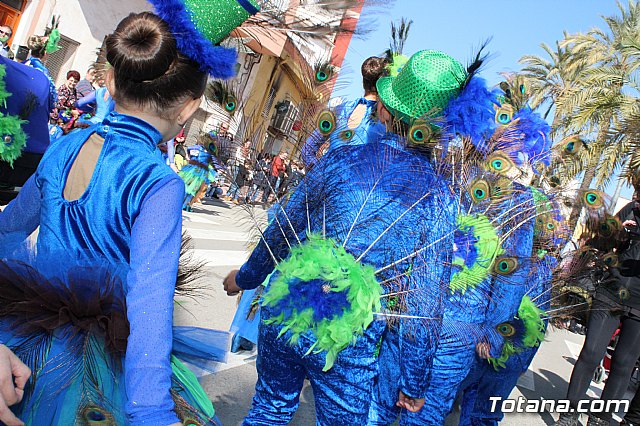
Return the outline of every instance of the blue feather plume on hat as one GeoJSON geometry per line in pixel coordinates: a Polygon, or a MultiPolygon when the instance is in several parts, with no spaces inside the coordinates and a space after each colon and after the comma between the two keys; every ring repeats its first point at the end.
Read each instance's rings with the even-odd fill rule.
{"type": "Polygon", "coordinates": [[[197,62],[203,70],[215,78],[226,79],[234,77],[237,60],[237,52],[233,49],[214,45],[201,34],[195,27],[188,12],[185,8],[183,0],[149,0],[154,6],[158,15],[167,22],[176,39],[178,48],[180,52],[197,62]]]}

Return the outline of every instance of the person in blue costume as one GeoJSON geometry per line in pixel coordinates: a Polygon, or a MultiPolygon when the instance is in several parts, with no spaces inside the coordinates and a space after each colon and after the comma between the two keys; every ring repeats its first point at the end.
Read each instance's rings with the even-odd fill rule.
{"type": "Polygon", "coordinates": [[[24,64],[34,68],[42,72],[49,79],[49,90],[50,94],[49,101],[49,111],[53,110],[58,99],[57,90],[53,81],[50,76],[48,68],[44,64],[43,62],[47,54],[49,36],[41,36],[33,35],[29,37],[27,44],[30,50],[31,55],[24,64]]]}
{"type": "MultiPolygon", "coordinates": [[[[508,174],[517,170],[518,153],[522,152],[533,158],[539,158],[540,146],[549,147],[539,141],[548,125],[542,120],[528,119],[513,120],[513,108],[505,108],[496,93],[488,90],[482,78],[474,77],[460,94],[448,104],[439,125],[449,129],[450,137],[461,136],[464,143],[457,144],[450,155],[458,156],[455,161],[445,162],[442,167],[449,169],[450,182],[454,192],[458,193],[464,207],[459,215],[450,290],[445,300],[444,317],[436,354],[430,373],[429,386],[424,408],[417,413],[408,413],[396,407],[394,400],[397,389],[397,344],[392,333],[385,336],[380,352],[380,374],[370,413],[370,424],[392,424],[399,414],[401,424],[443,424],[452,407],[460,384],[467,375],[477,347],[481,348],[485,356],[500,356],[504,339],[499,332],[499,325],[511,319],[513,311],[507,306],[517,305],[524,293],[522,282],[529,270],[535,217],[532,213],[533,205],[532,195],[524,187],[513,183],[508,174]],[[500,137],[513,131],[522,135],[517,144],[509,137],[500,137]],[[498,120],[506,110],[511,111],[508,119],[498,120]],[[504,263],[507,271],[496,269],[504,263]],[[508,266],[513,262],[519,266],[514,269],[508,266]],[[524,122],[529,127],[519,127],[524,122]]],[[[476,58],[476,63],[482,60],[481,51],[476,58]]]]}
{"type": "MultiPolygon", "coordinates": [[[[531,346],[521,346],[505,360],[500,364],[494,364],[478,357],[473,362],[473,366],[461,388],[463,392],[459,424],[465,426],[497,425],[505,416],[500,409],[492,410],[493,402],[491,398],[507,399],[516,385],[519,378],[529,367],[539,347],[540,342],[537,338],[531,346]]],[[[527,287],[526,296],[535,307],[544,311],[549,308],[550,301],[551,273],[557,263],[555,257],[540,252],[540,256],[534,263],[527,287]]],[[[544,326],[539,332],[543,335],[545,330],[544,326]]],[[[546,320],[542,323],[546,326],[546,320]]],[[[518,317],[518,312],[514,315],[518,317]]]]}
{"type": "Polygon", "coordinates": [[[345,145],[356,145],[379,139],[385,131],[384,126],[376,117],[377,92],[376,85],[377,80],[384,74],[387,63],[384,58],[374,57],[365,60],[361,67],[363,81],[364,95],[356,100],[345,102],[335,108],[334,116],[335,127],[332,127],[328,133],[322,129],[315,130],[302,147],[301,156],[306,168],[314,166],[325,153],[345,145]]]}
{"type": "Polygon", "coordinates": [[[446,288],[455,223],[456,202],[433,167],[429,147],[422,138],[410,137],[424,129],[416,119],[444,103],[459,90],[467,74],[439,52],[423,51],[414,55],[400,77],[384,86],[385,95],[377,106],[378,114],[391,131],[380,139],[366,144],[338,148],[311,169],[266,230],[262,240],[240,270],[232,271],[223,282],[230,296],[243,289],[257,288],[273,272],[262,295],[257,365],[259,375],[252,407],[244,421],[245,425],[287,424],[295,413],[305,376],[309,378],[314,391],[318,425],[366,424],[377,365],[377,346],[390,319],[402,341],[398,403],[412,410],[418,409],[427,384],[425,378],[434,349],[432,343],[439,333],[440,301],[446,288]],[[442,91],[437,90],[438,78],[428,78],[434,63],[442,65],[441,74],[445,79],[453,71],[459,79],[442,91]],[[401,294],[401,302],[391,305],[386,300],[401,294]]]}
{"type": "MultiPolygon", "coordinates": [[[[168,23],[153,13],[130,14],[106,40],[107,59],[113,67],[107,71],[106,82],[117,108],[101,123],[69,135],[63,144],[55,144],[46,153],[35,175],[26,183],[19,195],[0,215],[0,300],[0,341],[30,367],[34,377],[24,386],[23,375],[13,374],[2,361],[0,375],[16,386],[13,398],[2,395],[3,405],[13,404],[14,416],[34,425],[65,425],[81,423],[167,425],[190,424],[218,424],[213,407],[193,374],[174,356],[203,338],[173,331],[173,302],[181,248],[181,208],[184,198],[184,185],[181,179],[163,163],[157,144],[173,138],[199,106],[208,80],[204,67],[216,77],[226,77],[226,67],[218,74],[179,49],[178,37],[185,37],[184,26],[198,24],[184,5],[182,31],[174,36],[168,23]],[[39,226],[36,258],[27,262],[20,252],[24,240],[39,226]]],[[[227,22],[229,32],[249,16],[248,12],[237,22],[227,22]]]]}
{"type": "Polygon", "coordinates": [[[194,203],[202,196],[211,182],[215,181],[217,174],[216,167],[221,167],[214,155],[217,151],[213,137],[208,134],[202,134],[200,143],[189,148],[190,159],[188,164],[183,167],[179,172],[180,177],[184,180],[186,194],[183,204],[183,210],[190,212],[194,203]],[[202,145],[206,143],[206,147],[202,145]]]}

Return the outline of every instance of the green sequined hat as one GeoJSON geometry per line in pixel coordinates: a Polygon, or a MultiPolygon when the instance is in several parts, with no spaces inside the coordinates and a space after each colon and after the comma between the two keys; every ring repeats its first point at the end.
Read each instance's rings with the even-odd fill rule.
{"type": "Polygon", "coordinates": [[[396,117],[408,123],[431,112],[442,112],[452,98],[458,95],[467,77],[467,73],[465,69],[459,62],[442,52],[430,50],[424,50],[414,54],[400,70],[395,77],[384,77],[379,79],[377,83],[378,96],[386,108],[396,117]]]}
{"type": "Polygon", "coordinates": [[[178,48],[182,53],[200,64],[201,68],[212,76],[218,78],[231,78],[235,73],[236,59],[237,55],[234,49],[225,48],[217,45],[236,28],[252,15],[258,13],[259,7],[254,0],[149,0],[154,7],[157,14],[168,23],[176,39],[178,48]]]}

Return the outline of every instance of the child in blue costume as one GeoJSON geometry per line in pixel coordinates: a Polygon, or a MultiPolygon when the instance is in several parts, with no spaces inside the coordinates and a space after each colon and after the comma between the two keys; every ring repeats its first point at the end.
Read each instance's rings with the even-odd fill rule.
{"type": "Polygon", "coordinates": [[[376,117],[377,92],[375,84],[384,73],[386,64],[385,59],[377,57],[370,57],[363,62],[361,70],[365,95],[353,101],[342,103],[334,109],[332,124],[330,129],[319,128],[308,138],[301,150],[301,156],[307,168],[313,167],[323,155],[339,147],[346,145],[358,145],[379,139],[385,131],[384,127],[376,117]]]}
{"type": "Polygon", "coordinates": [[[536,205],[536,224],[534,230],[534,253],[530,275],[525,282],[526,293],[513,315],[516,328],[528,330],[523,337],[509,338],[510,347],[504,348],[500,358],[487,361],[477,357],[473,362],[473,366],[461,388],[463,394],[460,421],[460,425],[496,425],[505,416],[499,409],[492,411],[490,397],[499,397],[506,399],[514,388],[521,374],[527,370],[537,352],[546,328],[546,322],[537,315],[528,316],[526,311],[547,310],[550,304],[552,272],[558,264],[555,256],[556,248],[563,246],[563,232],[558,225],[560,217],[557,209],[547,196],[538,189],[531,188],[536,205]]]}
{"type": "MultiPolygon", "coordinates": [[[[422,138],[410,138],[415,120],[443,103],[459,89],[460,81],[429,98],[420,95],[435,88],[424,74],[433,62],[446,64],[442,74],[456,72],[465,80],[463,68],[449,68],[450,63],[441,53],[424,51],[416,54],[395,86],[383,85],[386,96],[400,96],[399,101],[388,104],[394,116],[380,103],[377,111],[385,123],[398,133],[388,133],[379,141],[336,149],[312,169],[265,232],[263,240],[239,271],[232,271],[223,283],[229,295],[259,286],[275,268],[262,296],[257,365],[259,375],[252,407],[244,425],[266,425],[287,424],[294,414],[305,377],[309,378],[314,391],[318,425],[366,424],[373,383],[377,368],[377,345],[387,324],[384,318],[394,319],[402,340],[401,391],[397,395],[402,404],[413,406],[413,395],[420,397],[426,385],[424,379],[434,348],[428,344],[438,335],[441,300],[449,273],[448,258],[453,242],[455,201],[432,166],[428,147],[422,138]],[[391,307],[386,300],[399,293],[403,300],[391,307]],[[374,316],[379,310],[381,296],[386,309],[374,316]],[[394,115],[407,120],[401,123],[395,120],[394,115]],[[425,100],[416,103],[413,97],[425,100]]],[[[419,134],[423,128],[420,123],[413,133],[419,134]]]]}
{"type": "MultiPolygon", "coordinates": [[[[162,162],[157,143],[173,138],[198,107],[208,79],[204,68],[219,78],[232,76],[236,53],[221,47],[213,64],[199,64],[179,47],[188,27],[196,33],[194,16],[183,6],[179,33],[174,37],[167,22],[152,13],[133,14],[123,20],[106,41],[108,59],[113,68],[107,72],[107,85],[118,106],[102,123],[68,136],[65,143],[49,148],[36,174],[24,186],[18,198],[0,214],[0,237],[2,250],[0,268],[0,338],[35,374],[25,387],[20,375],[14,380],[5,359],[14,359],[1,344],[0,376],[16,387],[13,395],[2,392],[0,403],[15,404],[14,415],[33,425],[64,425],[94,422],[123,425],[217,424],[213,407],[193,375],[172,355],[172,340],[177,337],[173,350],[182,351],[189,340],[173,333],[173,298],[181,246],[181,208],[184,197],[184,182],[162,162]],[[13,249],[39,226],[36,258],[28,264],[13,249]],[[226,63],[216,62],[226,55],[226,63]]],[[[247,12],[242,19],[225,23],[233,28],[249,16],[247,12]]]]}
{"type": "MultiPolygon", "coordinates": [[[[461,388],[463,392],[459,424],[464,426],[497,425],[504,416],[500,409],[491,411],[492,402],[490,397],[508,398],[521,375],[527,370],[539,348],[539,342],[532,347],[520,347],[517,352],[512,354],[501,364],[490,363],[483,359],[476,358],[469,374],[461,388]]],[[[527,291],[527,295],[534,304],[543,310],[548,309],[550,297],[551,272],[555,266],[556,261],[554,257],[541,254],[541,258],[534,264],[527,291]]],[[[539,331],[544,335],[544,330],[539,331]]]]}
{"type": "Polygon", "coordinates": [[[217,173],[213,165],[215,157],[211,154],[215,151],[215,145],[212,141],[207,148],[200,145],[196,145],[190,148],[190,162],[182,168],[179,173],[184,182],[186,195],[183,204],[183,210],[190,211],[197,195],[212,182],[216,179],[217,173]]]}
{"type": "Polygon", "coordinates": [[[370,424],[390,424],[401,414],[401,424],[441,425],[450,411],[460,384],[466,376],[475,356],[476,344],[484,341],[484,347],[491,347],[491,355],[500,355],[503,338],[498,332],[500,324],[511,319],[513,310],[507,307],[518,304],[525,290],[520,281],[526,278],[529,270],[535,217],[532,213],[533,197],[524,187],[512,183],[506,172],[514,172],[518,158],[515,153],[522,152],[538,158],[540,136],[538,130],[549,127],[541,120],[512,120],[513,112],[506,119],[502,117],[503,109],[496,94],[488,91],[482,79],[475,77],[458,97],[451,101],[444,111],[443,124],[451,128],[451,134],[464,136],[464,143],[456,148],[454,154],[459,156],[450,171],[452,185],[459,194],[464,207],[458,217],[459,230],[456,234],[456,249],[449,293],[446,300],[442,329],[435,358],[430,373],[429,386],[424,408],[417,413],[400,412],[394,403],[397,379],[396,366],[397,345],[390,333],[381,346],[380,375],[370,414],[370,424]],[[508,126],[510,132],[520,131],[523,136],[517,147],[511,139],[505,146],[500,136],[503,126],[508,126]],[[518,127],[522,121],[534,130],[530,138],[525,130],[518,127]],[[508,270],[502,271],[496,268],[504,262],[508,270]],[[519,266],[515,269],[507,267],[512,260],[519,266]]]}

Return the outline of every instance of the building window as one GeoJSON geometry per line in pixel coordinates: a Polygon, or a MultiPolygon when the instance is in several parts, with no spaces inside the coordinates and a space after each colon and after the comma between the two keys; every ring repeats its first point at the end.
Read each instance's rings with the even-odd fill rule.
{"type": "Polygon", "coordinates": [[[269,91],[269,94],[267,100],[265,104],[262,112],[262,116],[263,118],[267,118],[269,117],[269,113],[271,109],[276,95],[277,89],[272,86],[269,91]]]}
{"type": "MultiPolygon", "coordinates": [[[[66,80],[66,74],[69,70],[75,56],[79,43],[61,34],[61,38],[59,44],[60,50],[48,55],[46,65],[54,82],[56,82],[56,86],[58,86],[66,80]]],[[[86,70],[78,70],[82,76],[86,70]]]]}
{"type": "Polygon", "coordinates": [[[12,8],[18,11],[22,11],[24,0],[0,0],[0,4],[2,4],[12,8]]]}

